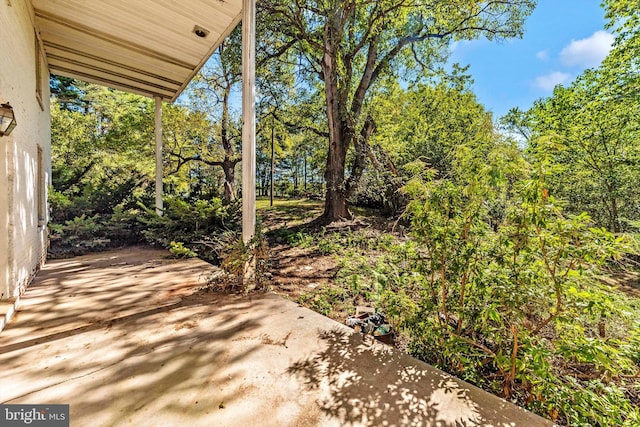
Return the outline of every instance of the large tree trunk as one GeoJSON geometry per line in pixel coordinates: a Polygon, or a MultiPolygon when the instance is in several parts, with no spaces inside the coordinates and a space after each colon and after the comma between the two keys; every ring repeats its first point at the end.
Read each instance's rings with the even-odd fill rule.
{"type": "Polygon", "coordinates": [[[233,147],[229,135],[229,101],[231,86],[227,76],[225,74],[226,85],[223,92],[222,114],[221,127],[221,139],[223,148],[225,152],[225,158],[221,165],[223,169],[225,177],[224,188],[224,200],[227,202],[233,202],[236,198],[235,185],[235,166],[239,159],[233,160],[231,159],[234,155],[233,147]]]}
{"type": "Polygon", "coordinates": [[[326,191],[324,212],[321,218],[323,223],[329,223],[343,219],[351,219],[353,215],[349,212],[348,205],[348,199],[345,184],[345,170],[346,150],[342,142],[342,141],[330,144],[325,172],[326,191]]]}
{"type": "Polygon", "coordinates": [[[332,27],[333,22],[327,22],[325,29],[325,52],[322,63],[322,77],[325,83],[326,110],[328,122],[329,138],[329,146],[325,173],[326,191],[324,212],[321,218],[321,222],[328,223],[344,219],[353,219],[348,207],[348,196],[345,184],[345,168],[346,156],[353,134],[353,125],[349,130],[347,121],[346,100],[346,92],[339,90],[338,83],[337,62],[335,54],[335,48],[340,38],[336,33],[336,28],[332,27]]]}
{"type": "Polygon", "coordinates": [[[236,197],[235,184],[235,166],[238,161],[233,161],[226,157],[221,166],[224,172],[225,177],[224,188],[224,201],[229,202],[235,201],[236,197]]]}
{"type": "Polygon", "coordinates": [[[606,207],[609,218],[608,217],[609,227],[609,231],[615,233],[619,233],[621,229],[618,208],[617,200],[614,193],[614,186],[615,185],[608,181],[605,184],[606,195],[602,198],[606,207]]]}
{"type": "Polygon", "coordinates": [[[614,196],[611,196],[610,205],[610,215],[611,231],[614,233],[620,233],[621,229],[619,217],[618,207],[617,200],[614,196]]]}
{"type": "MultiPolygon", "coordinates": [[[[353,217],[349,210],[348,201],[348,193],[346,188],[345,175],[346,154],[350,143],[350,139],[347,135],[352,135],[352,132],[345,131],[345,126],[344,122],[340,120],[337,105],[336,108],[328,108],[329,142],[329,146],[325,171],[326,192],[324,213],[321,218],[323,223],[329,223],[340,220],[349,219],[353,217]]],[[[327,83],[327,106],[331,105],[330,99],[335,100],[336,87],[327,83]],[[332,91],[334,95],[328,93],[332,91]]]]}
{"type": "Polygon", "coordinates": [[[270,206],[273,206],[274,200],[274,191],[275,157],[274,134],[274,120],[272,115],[271,138],[271,154],[270,177],[270,206]]]}

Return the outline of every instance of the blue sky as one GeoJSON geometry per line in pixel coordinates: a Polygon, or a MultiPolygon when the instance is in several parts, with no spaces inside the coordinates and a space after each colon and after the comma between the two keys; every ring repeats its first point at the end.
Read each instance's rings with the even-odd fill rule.
{"type": "Polygon", "coordinates": [[[483,40],[456,43],[453,47],[451,61],[470,66],[470,72],[474,80],[473,89],[481,103],[493,113],[496,120],[514,106],[527,110],[536,99],[550,95],[555,85],[559,83],[568,84],[585,69],[597,66],[608,52],[614,37],[604,30],[604,11],[600,6],[600,0],[539,0],[537,8],[525,23],[525,33],[523,39],[513,39],[502,42],[490,42],[483,40]]]}

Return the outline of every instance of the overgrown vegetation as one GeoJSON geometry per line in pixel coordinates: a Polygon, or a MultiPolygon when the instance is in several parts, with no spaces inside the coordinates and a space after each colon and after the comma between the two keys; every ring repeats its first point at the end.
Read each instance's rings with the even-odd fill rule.
{"type": "MultiPolygon", "coordinates": [[[[384,233],[375,239],[366,232],[291,234],[291,243],[308,245],[316,250],[336,254],[340,269],[333,284],[304,293],[299,301],[319,312],[342,318],[358,305],[371,305],[388,315],[411,354],[564,425],[637,425],[639,421],[638,400],[640,389],[637,342],[640,329],[640,301],[601,281],[622,255],[637,250],[637,243],[593,226],[588,216],[565,214],[557,201],[547,193],[543,166],[530,164],[530,176],[509,181],[507,173],[490,186],[479,185],[478,181],[437,179],[423,169],[404,189],[413,198],[406,213],[412,224],[411,239],[403,241],[384,233]],[[490,208],[508,191],[513,192],[498,219],[490,208]]],[[[495,164],[484,164],[476,173],[496,173],[495,164]]]]}
{"type": "Polygon", "coordinates": [[[223,238],[223,243],[220,248],[221,267],[223,274],[217,274],[209,280],[208,289],[229,293],[254,291],[258,290],[262,291],[267,290],[270,283],[269,262],[269,246],[263,234],[259,230],[249,242],[245,243],[238,233],[226,233],[223,238]]]}
{"type": "MultiPolygon", "coordinates": [[[[153,147],[148,143],[152,136],[152,100],[63,78],[53,78],[54,93],[65,98],[52,100],[52,187],[49,192],[51,241],[50,256],[56,257],[74,255],[126,245],[149,244],[167,248],[176,256],[198,256],[212,262],[220,262],[219,253],[223,244],[218,236],[224,231],[238,229],[239,202],[224,203],[224,187],[216,181],[222,172],[214,168],[202,170],[196,165],[191,173],[176,167],[170,162],[166,165],[166,195],[164,202],[163,216],[158,216],[154,209],[154,182],[153,147]]],[[[165,117],[174,132],[184,132],[179,135],[169,135],[184,143],[185,138],[192,142],[206,140],[205,121],[203,115],[178,106],[166,106],[165,117]]]]}
{"type": "Polygon", "coordinates": [[[595,226],[587,214],[563,214],[562,203],[550,195],[546,183],[550,173],[548,159],[535,159],[532,165],[504,153],[505,147],[498,146],[483,155],[461,146],[456,155],[457,173],[454,179],[437,179],[425,169],[404,188],[412,199],[407,210],[416,243],[426,250],[426,255],[415,257],[411,271],[419,275],[421,287],[413,290],[401,284],[388,295],[393,307],[403,314],[401,323],[411,338],[410,351],[417,356],[558,421],[570,424],[633,425],[640,421],[637,403],[624,394],[636,392],[638,367],[626,349],[630,344],[628,332],[637,329],[638,304],[600,282],[604,266],[637,249],[627,237],[615,235],[595,226]]]}
{"type": "Polygon", "coordinates": [[[50,223],[51,237],[50,257],[61,257],[84,254],[89,251],[97,251],[129,245],[146,244],[166,248],[177,257],[196,256],[216,264],[220,263],[220,253],[226,241],[220,237],[225,231],[237,229],[238,223],[239,208],[237,204],[223,205],[221,199],[215,198],[209,201],[198,200],[193,203],[177,198],[166,198],[163,216],[158,216],[153,209],[145,207],[141,202],[137,209],[126,209],[122,206],[117,206],[112,214],[96,214],[92,216],[82,215],[61,223],[50,223]]]}

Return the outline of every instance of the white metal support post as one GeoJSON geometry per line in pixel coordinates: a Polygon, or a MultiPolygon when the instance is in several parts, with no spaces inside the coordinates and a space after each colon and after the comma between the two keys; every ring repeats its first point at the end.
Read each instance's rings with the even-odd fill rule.
{"type": "Polygon", "coordinates": [[[242,141],[242,207],[243,211],[242,220],[242,236],[245,243],[249,242],[255,234],[256,218],[256,192],[255,183],[256,161],[255,126],[256,128],[255,105],[255,17],[256,13],[255,0],[243,0],[242,39],[242,110],[243,118],[242,141]]]}
{"type": "Polygon", "coordinates": [[[155,205],[156,213],[161,217],[163,213],[163,168],[162,170],[163,162],[163,152],[162,109],[162,100],[158,95],[155,98],[155,176],[155,205]]]}

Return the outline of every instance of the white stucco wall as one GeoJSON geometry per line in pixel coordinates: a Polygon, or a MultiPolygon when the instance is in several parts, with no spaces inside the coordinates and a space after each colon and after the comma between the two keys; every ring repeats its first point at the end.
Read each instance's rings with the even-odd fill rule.
{"type": "Polygon", "coordinates": [[[36,38],[33,22],[33,11],[29,0],[1,0],[0,5],[0,101],[10,103],[14,110],[18,125],[9,137],[0,137],[0,295],[2,299],[16,297],[22,292],[41,265],[46,255],[47,234],[46,223],[38,220],[38,146],[42,149],[45,189],[50,185],[50,127],[48,69],[41,56],[41,104],[36,95],[36,38]]]}

